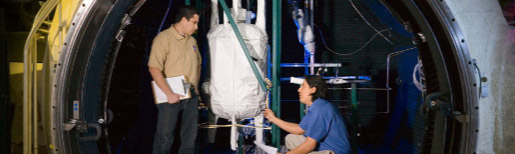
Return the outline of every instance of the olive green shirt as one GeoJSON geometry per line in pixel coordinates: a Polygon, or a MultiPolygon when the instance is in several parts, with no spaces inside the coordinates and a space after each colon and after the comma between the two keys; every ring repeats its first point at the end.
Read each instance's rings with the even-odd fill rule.
{"type": "Polygon", "coordinates": [[[171,27],[161,32],[154,38],[149,59],[148,66],[157,68],[163,71],[165,78],[179,76],[184,75],[188,80],[191,83],[197,88],[199,80],[201,65],[201,58],[196,40],[192,37],[187,35],[183,36],[177,32],[177,30],[171,26],[171,27]]]}

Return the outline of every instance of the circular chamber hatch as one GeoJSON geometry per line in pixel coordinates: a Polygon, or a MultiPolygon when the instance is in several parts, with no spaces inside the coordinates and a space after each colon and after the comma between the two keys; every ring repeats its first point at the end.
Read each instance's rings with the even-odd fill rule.
{"type": "MultiPolygon", "coordinates": [[[[151,79],[146,68],[146,60],[152,40],[158,29],[168,2],[150,2],[130,0],[125,1],[105,0],[82,5],[79,11],[84,13],[74,19],[82,21],[70,28],[71,34],[67,39],[68,46],[61,57],[62,67],[58,70],[55,81],[60,81],[54,91],[53,113],[52,118],[54,130],[51,136],[51,143],[55,145],[54,152],[61,153],[113,153],[126,151],[136,153],[146,153],[151,147],[157,110],[147,101],[152,98],[152,93],[146,92],[149,88],[151,79]],[[81,109],[78,115],[87,128],[67,130],[62,124],[74,118],[73,107],[74,103],[80,105],[81,109]],[[131,21],[128,25],[119,21],[131,21]]],[[[387,149],[394,153],[474,153],[476,148],[477,129],[478,119],[476,86],[474,82],[472,65],[465,43],[452,15],[445,4],[440,1],[393,0],[376,2],[378,8],[385,8],[386,13],[395,18],[395,22],[411,35],[407,41],[402,42],[416,51],[415,61],[420,60],[423,67],[422,71],[425,76],[425,92],[418,92],[415,104],[400,104],[401,97],[410,97],[414,94],[401,95],[402,81],[398,80],[404,74],[397,65],[392,65],[392,73],[388,82],[392,87],[390,91],[389,104],[375,106],[374,112],[387,108],[388,113],[376,113],[371,116],[358,112],[345,114],[354,152],[372,153],[387,149]],[[367,116],[384,121],[380,123],[364,122],[359,120],[367,116]],[[401,105],[407,106],[399,109],[401,105]]],[[[203,42],[208,29],[208,11],[202,10],[202,16],[206,16],[201,22],[197,38],[200,47],[207,47],[203,42]]],[[[283,22],[292,22],[288,12],[283,14],[283,22]]],[[[283,35],[297,32],[282,28],[283,35]]],[[[203,131],[199,131],[199,138],[206,137],[203,131]]],[[[293,54],[283,49],[283,55],[293,54]]],[[[357,4],[358,8],[368,6],[365,4],[357,4]]],[[[214,73],[207,68],[203,73],[214,73]]],[[[287,10],[288,5],[283,5],[283,10],[287,10]]],[[[391,50],[390,53],[381,53],[387,55],[397,51],[391,50]]],[[[331,94],[346,94],[346,92],[335,93],[331,94]]],[[[266,20],[271,26],[271,20],[266,20]]],[[[379,19],[384,17],[374,16],[379,19]]]]}

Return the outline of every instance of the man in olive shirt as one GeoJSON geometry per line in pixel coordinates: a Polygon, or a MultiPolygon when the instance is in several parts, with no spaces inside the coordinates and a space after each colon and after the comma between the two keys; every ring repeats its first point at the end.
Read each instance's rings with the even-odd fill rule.
{"type": "Polygon", "coordinates": [[[185,153],[189,154],[194,153],[194,145],[197,133],[198,101],[198,85],[200,73],[201,58],[195,38],[190,36],[198,29],[199,13],[194,7],[185,6],[178,9],[174,24],[169,28],[161,32],[154,38],[148,64],[150,73],[157,86],[167,95],[168,103],[157,104],[158,112],[158,118],[153,146],[153,154],[168,154],[174,139],[174,131],[177,125],[178,118],[178,113],[183,110],[180,134],[181,142],[179,153],[185,153]],[[165,78],[179,76],[184,75],[192,85],[191,94],[193,96],[189,99],[180,100],[180,95],[174,93],[166,82],[165,78]]]}

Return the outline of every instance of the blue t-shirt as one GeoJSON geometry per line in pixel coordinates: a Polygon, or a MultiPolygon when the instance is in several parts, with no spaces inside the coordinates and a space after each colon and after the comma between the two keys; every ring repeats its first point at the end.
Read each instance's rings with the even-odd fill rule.
{"type": "Polygon", "coordinates": [[[329,102],[323,99],[319,98],[313,102],[313,104],[309,107],[308,112],[298,125],[305,131],[304,136],[310,137],[316,140],[319,145],[318,149],[314,149],[317,151],[327,150],[331,150],[338,154],[348,154],[352,151],[348,140],[348,136],[345,124],[343,120],[342,116],[335,106],[329,102]]]}

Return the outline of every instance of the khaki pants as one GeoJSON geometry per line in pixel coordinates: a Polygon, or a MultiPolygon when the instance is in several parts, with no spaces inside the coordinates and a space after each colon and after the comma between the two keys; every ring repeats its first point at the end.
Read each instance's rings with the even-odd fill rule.
{"type": "MultiPolygon", "coordinates": [[[[302,144],[307,138],[302,135],[288,134],[285,138],[285,143],[288,150],[291,150],[302,144]]],[[[313,151],[308,154],[334,154],[334,152],[330,150],[325,150],[323,151],[313,151]]]]}

